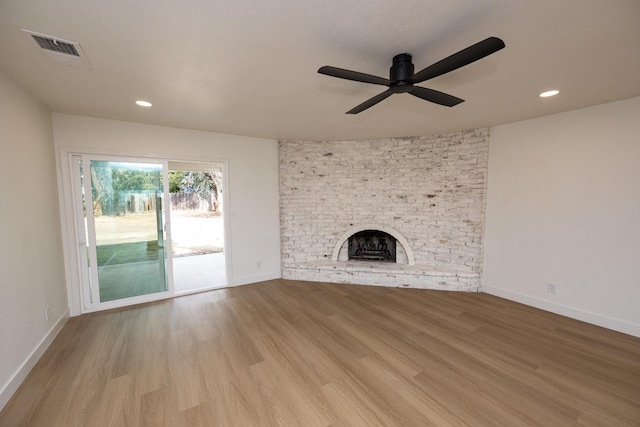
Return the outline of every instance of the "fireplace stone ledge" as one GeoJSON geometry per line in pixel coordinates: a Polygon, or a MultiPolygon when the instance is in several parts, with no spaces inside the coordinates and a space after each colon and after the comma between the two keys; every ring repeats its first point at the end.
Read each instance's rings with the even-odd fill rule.
{"type": "Polygon", "coordinates": [[[480,277],[479,273],[459,271],[421,264],[374,263],[362,261],[322,261],[308,261],[287,263],[283,264],[283,278],[294,280],[321,281],[378,286],[399,287],[474,292],[480,292],[480,277]]]}

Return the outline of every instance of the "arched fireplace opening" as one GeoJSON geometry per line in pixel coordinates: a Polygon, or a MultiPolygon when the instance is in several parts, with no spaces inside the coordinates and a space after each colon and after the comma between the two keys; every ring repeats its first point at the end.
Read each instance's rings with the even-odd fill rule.
{"type": "Polygon", "coordinates": [[[396,262],[396,239],[391,235],[383,231],[377,230],[364,230],[351,235],[348,240],[348,260],[367,261],[396,262]]]}
{"type": "MultiPolygon", "coordinates": [[[[341,235],[336,242],[332,255],[331,260],[335,262],[345,262],[350,260],[349,249],[350,238],[359,235],[359,233],[367,233],[372,231],[378,233],[383,233],[385,237],[388,251],[388,246],[393,246],[395,252],[395,263],[412,265],[416,264],[413,252],[407,240],[398,231],[380,224],[363,224],[352,226],[341,235]]],[[[384,244],[380,247],[384,253],[384,244]]],[[[370,258],[367,261],[377,261],[370,258]]],[[[377,242],[373,247],[378,248],[377,242]]],[[[389,263],[394,262],[389,259],[389,263]]]]}

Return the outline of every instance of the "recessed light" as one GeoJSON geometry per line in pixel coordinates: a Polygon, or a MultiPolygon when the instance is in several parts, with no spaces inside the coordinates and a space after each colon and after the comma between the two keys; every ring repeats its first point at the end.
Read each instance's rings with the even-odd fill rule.
{"type": "Polygon", "coordinates": [[[560,92],[557,90],[549,90],[539,94],[540,97],[551,97],[556,95],[560,92]]]}
{"type": "Polygon", "coordinates": [[[143,107],[150,107],[153,105],[150,102],[141,100],[138,100],[137,102],[136,100],[136,104],[143,107]]]}

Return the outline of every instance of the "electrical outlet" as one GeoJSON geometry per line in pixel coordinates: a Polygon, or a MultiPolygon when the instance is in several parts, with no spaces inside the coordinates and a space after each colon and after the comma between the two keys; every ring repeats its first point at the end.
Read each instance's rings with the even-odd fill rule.
{"type": "Polygon", "coordinates": [[[48,306],[46,306],[45,311],[45,320],[49,320],[49,315],[50,307],[48,306]]]}
{"type": "Polygon", "coordinates": [[[550,283],[548,283],[547,288],[548,293],[552,294],[556,294],[556,284],[550,283]]]}
{"type": "Polygon", "coordinates": [[[260,269],[261,269],[262,264],[261,261],[257,261],[257,268],[260,269]]]}

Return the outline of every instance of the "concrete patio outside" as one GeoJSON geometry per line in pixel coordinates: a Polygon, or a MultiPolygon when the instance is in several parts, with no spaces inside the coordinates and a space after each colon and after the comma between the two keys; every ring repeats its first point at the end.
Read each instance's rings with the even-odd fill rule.
{"type": "MultiPolygon", "coordinates": [[[[197,211],[176,210],[171,212],[171,234],[173,246],[173,267],[174,289],[177,294],[198,290],[226,286],[223,217],[217,213],[197,211]]],[[[106,301],[164,291],[163,268],[157,260],[133,262],[99,266],[100,300],[106,301]]],[[[97,246],[140,242],[157,240],[156,217],[153,212],[142,214],[134,214],[122,216],[101,216],[95,218],[97,241],[97,246]]],[[[162,253],[160,249],[158,256],[162,253]]]]}

